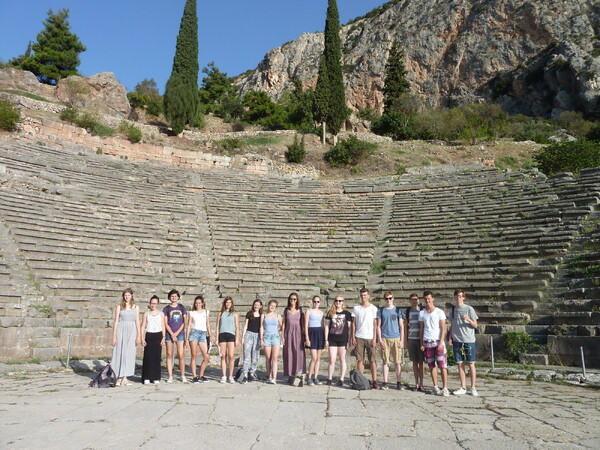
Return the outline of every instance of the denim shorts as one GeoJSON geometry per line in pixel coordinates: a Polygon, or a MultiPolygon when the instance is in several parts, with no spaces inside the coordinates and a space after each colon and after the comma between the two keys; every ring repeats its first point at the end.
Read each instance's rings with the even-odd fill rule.
{"type": "Polygon", "coordinates": [[[194,341],[202,343],[206,343],[207,341],[206,336],[207,338],[207,332],[205,331],[193,329],[190,332],[189,336],[189,340],[190,342],[194,341]]]}
{"type": "Polygon", "coordinates": [[[281,344],[280,335],[279,333],[273,333],[271,334],[264,334],[263,336],[264,346],[274,346],[279,345],[281,344]]]}
{"type": "Polygon", "coordinates": [[[476,359],[476,343],[462,343],[453,341],[453,347],[454,355],[456,363],[462,363],[466,360],[467,363],[474,363],[476,359]]]}
{"type": "MultiPolygon", "coordinates": [[[[185,331],[183,330],[176,336],[177,342],[184,342],[185,338],[185,331]]],[[[165,341],[166,342],[173,342],[170,333],[166,332],[165,341]]]]}

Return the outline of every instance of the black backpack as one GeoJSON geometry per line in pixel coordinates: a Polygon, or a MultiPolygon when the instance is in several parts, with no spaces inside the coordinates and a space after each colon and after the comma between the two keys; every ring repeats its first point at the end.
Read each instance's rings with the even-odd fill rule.
{"type": "Polygon", "coordinates": [[[357,369],[353,369],[350,373],[350,385],[352,389],[359,390],[368,390],[371,388],[369,380],[357,369]]]}
{"type": "Polygon", "coordinates": [[[116,382],[116,378],[115,373],[110,364],[107,364],[101,372],[93,379],[89,382],[89,387],[106,388],[110,387],[114,387],[116,382]]]}

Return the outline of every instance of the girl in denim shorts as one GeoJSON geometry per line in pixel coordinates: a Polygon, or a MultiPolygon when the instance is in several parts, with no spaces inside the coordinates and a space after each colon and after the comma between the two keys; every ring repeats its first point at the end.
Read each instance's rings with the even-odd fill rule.
{"type": "Polygon", "coordinates": [[[211,336],[209,312],[206,308],[204,297],[200,295],[195,297],[192,309],[188,315],[188,324],[187,329],[186,342],[190,348],[191,356],[190,364],[194,383],[207,382],[204,373],[209,361],[208,348],[208,338],[211,336]],[[202,353],[203,359],[200,367],[199,376],[196,375],[196,360],[198,352],[198,347],[202,353]]]}
{"type": "Polygon", "coordinates": [[[278,302],[275,299],[268,302],[268,311],[262,314],[260,331],[261,345],[264,349],[266,360],[267,383],[272,384],[276,383],[277,374],[278,358],[281,342],[282,317],[277,311],[278,302]]]}

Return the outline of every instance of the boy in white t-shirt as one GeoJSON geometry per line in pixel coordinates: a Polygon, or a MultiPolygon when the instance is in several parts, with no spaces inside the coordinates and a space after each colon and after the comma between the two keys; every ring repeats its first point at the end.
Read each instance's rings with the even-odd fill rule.
{"type": "Polygon", "coordinates": [[[373,389],[380,389],[377,379],[376,354],[375,356],[377,340],[376,330],[377,324],[377,313],[378,309],[370,303],[370,296],[369,291],[364,287],[360,291],[361,304],[354,306],[351,314],[353,319],[352,322],[352,343],[355,347],[355,352],[357,360],[357,367],[360,372],[364,374],[364,360],[365,352],[369,361],[372,378],[372,385],[373,389]]]}
{"type": "Polygon", "coordinates": [[[446,316],[444,311],[434,306],[434,298],[431,291],[425,291],[423,295],[424,308],[419,314],[420,338],[422,351],[424,351],[426,360],[430,369],[433,383],[433,387],[432,394],[437,395],[449,396],[449,391],[447,387],[447,355],[444,340],[446,333],[446,316]],[[436,363],[441,372],[443,385],[443,390],[438,389],[436,363]]]}

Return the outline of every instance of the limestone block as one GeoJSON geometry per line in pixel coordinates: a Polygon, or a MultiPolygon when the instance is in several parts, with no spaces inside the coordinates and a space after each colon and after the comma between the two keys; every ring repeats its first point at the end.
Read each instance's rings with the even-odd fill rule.
{"type": "Polygon", "coordinates": [[[520,354],[519,357],[519,362],[522,364],[532,364],[546,366],[548,365],[548,355],[544,354],[520,354]]]}

